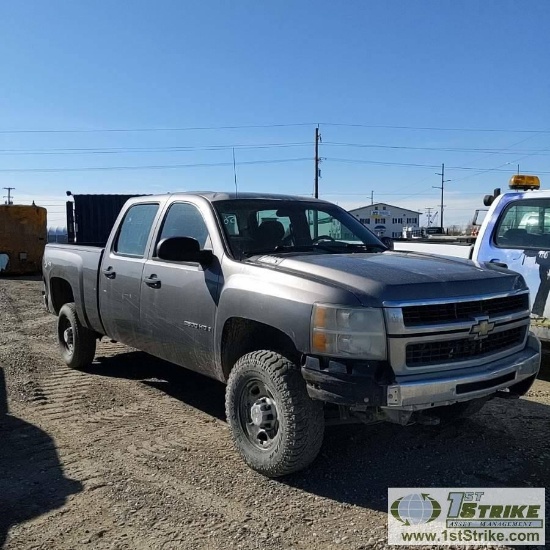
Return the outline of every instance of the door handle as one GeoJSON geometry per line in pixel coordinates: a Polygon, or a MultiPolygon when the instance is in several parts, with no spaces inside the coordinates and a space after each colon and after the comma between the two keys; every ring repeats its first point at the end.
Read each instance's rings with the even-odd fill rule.
{"type": "Polygon", "coordinates": [[[115,279],[116,277],[116,272],[110,267],[101,271],[103,272],[103,273],[105,277],[106,277],[109,279],[115,279]]]}
{"type": "Polygon", "coordinates": [[[508,265],[498,259],[492,259],[488,262],[490,263],[497,266],[505,268],[508,268],[508,265]]]}
{"type": "Polygon", "coordinates": [[[144,280],[145,284],[150,287],[156,289],[161,287],[161,282],[154,274],[153,276],[147,277],[144,280]]]}

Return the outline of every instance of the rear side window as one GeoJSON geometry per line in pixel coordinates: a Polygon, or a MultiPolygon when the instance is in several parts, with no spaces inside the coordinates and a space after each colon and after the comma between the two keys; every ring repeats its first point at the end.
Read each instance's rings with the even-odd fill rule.
{"type": "Polygon", "coordinates": [[[173,203],[170,207],[167,213],[160,233],[159,242],[164,239],[172,237],[188,237],[196,239],[199,242],[201,249],[207,248],[211,248],[208,230],[200,211],[193,205],[189,203],[173,203]]]}
{"type": "Polygon", "coordinates": [[[138,204],[129,208],[124,218],[117,238],[115,243],[114,250],[117,254],[141,257],[145,256],[145,251],[147,243],[158,208],[158,204],[138,204]]]}
{"type": "Polygon", "coordinates": [[[550,249],[550,199],[529,199],[513,203],[506,208],[499,221],[495,239],[496,245],[503,248],[514,248],[550,249]]]}

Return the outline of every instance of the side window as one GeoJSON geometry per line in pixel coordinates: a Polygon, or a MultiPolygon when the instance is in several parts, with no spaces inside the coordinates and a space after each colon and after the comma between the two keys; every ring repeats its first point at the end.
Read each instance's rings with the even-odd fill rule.
{"type": "Polygon", "coordinates": [[[545,200],[527,200],[513,203],[508,207],[500,218],[495,238],[496,245],[505,248],[527,248],[550,249],[550,199],[545,200]]]}
{"type": "Polygon", "coordinates": [[[188,203],[173,203],[170,207],[165,217],[159,239],[159,242],[165,238],[176,237],[190,237],[195,239],[199,242],[201,249],[207,248],[211,248],[211,244],[207,227],[201,214],[197,208],[193,205],[188,203]]]}
{"type": "Polygon", "coordinates": [[[150,232],[158,209],[158,204],[137,204],[129,208],[124,218],[114,246],[114,251],[118,254],[142,257],[145,255],[145,251],[150,232]]]}

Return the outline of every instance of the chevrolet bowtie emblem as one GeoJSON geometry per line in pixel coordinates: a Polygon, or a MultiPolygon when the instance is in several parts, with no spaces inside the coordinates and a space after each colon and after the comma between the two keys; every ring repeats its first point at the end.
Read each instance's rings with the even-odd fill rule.
{"type": "Polygon", "coordinates": [[[495,327],[495,322],[489,322],[488,317],[483,319],[476,319],[477,322],[472,327],[470,331],[470,335],[476,340],[487,338],[489,334],[495,327]]]}

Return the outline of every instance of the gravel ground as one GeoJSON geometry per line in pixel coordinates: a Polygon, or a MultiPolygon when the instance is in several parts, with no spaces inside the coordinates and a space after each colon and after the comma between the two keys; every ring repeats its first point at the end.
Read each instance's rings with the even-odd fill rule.
{"type": "Polygon", "coordinates": [[[385,548],[388,486],[548,487],[550,478],[550,361],[546,359],[543,371],[529,395],[519,401],[495,400],[470,420],[446,428],[415,426],[405,428],[388,424],[328,428],[321,456],[308,470],[281,480],[268,480],[248,469],[233,450],[224,416],[223,385],[117,344],[100,343],[96,363],[86,372],[69,371],[60,361],[54,336],[55,318],[42,311],[39,279],[0,279],[0,547],[11,549],[159,549],[244,548],[342,549],[385,548]]]}

